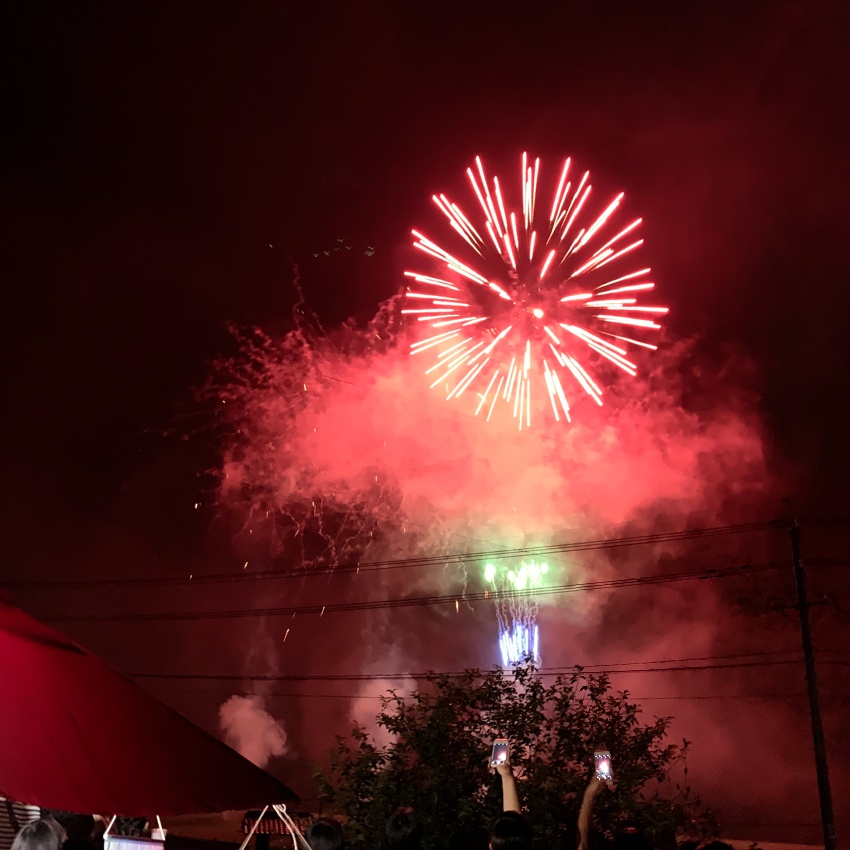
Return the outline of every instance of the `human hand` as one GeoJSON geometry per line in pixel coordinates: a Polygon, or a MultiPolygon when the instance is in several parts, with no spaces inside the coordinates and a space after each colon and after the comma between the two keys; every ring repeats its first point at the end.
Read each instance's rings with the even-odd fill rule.
{"type": "Polygon", "coordinates": [[[605,780],[594,775],[591,779],[584,794],[589,797],[594,797],[605,787],[610,785],[610,780],[605,780]]]}
{"type": "Polygon", "coordinates": [[[509,760],[507,760],[496,765],[496,769],[500,776],[504,777],[509,776],[513,776],[512,766],[509,760]]]}

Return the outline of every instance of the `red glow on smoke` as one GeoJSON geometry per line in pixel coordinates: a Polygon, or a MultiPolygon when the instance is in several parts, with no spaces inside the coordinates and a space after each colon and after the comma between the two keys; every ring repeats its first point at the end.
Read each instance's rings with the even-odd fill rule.
{"type": "MultiPolygon", "coordinates": [[[[393,323],[394,303],[342,350],[323,337],[311,342],[301,333],[255,345],[220,392],[221,409],[230,419],[234,436],[225,458],[220,497],[240,520],[239,545],[306,566],[553,544],[615,535],[628,531],[723,523],[761,500],[770,483],[758,417],[731,392],[695,413],[683,406],[684,375],[678,365],[693,355],[687,343],[677,343],[648,360],[651,370],[606,386],[609,404],[587,405],[570,429],[542,416],[533,431],[475,416],[433,397],[393,323]]],[[[465,606],[464,591],[483,589],[476,566],[454,561],[443,567],[386,571],[357,578],[356,585],[332,576],[307,583],[298,593],[319,600],[456,593],[457,604],[437,611],[404,609],[369,612],[357,620],[295,620],[282,626],[277,651],[293,668],[388,674],[428,669],[453,669],[497,663],[493,605],[465,606]],[[342,637],[348,627],[365,636],[353,648],[342,637]]],[[[714,585],[700,583],[637,597],[607,592],[543,598],[539,606],[543,663],[555,665],[631,659],[711,656],[726,606],[714,585]]],[[[574,554],[549,561],[552,584],[654,573],[664,561],[688,556],[669,545],[614,556],[574,554]]],[[[352,690],[352,704],[311,701],[300,732],[286,729],[318,758],[331,745],[326,730],[344,728],[352,716],[363,723],[376,708],[375,694],[387,684],[367,682],[352,690]]],[[[726,734],[725,726],[699,704],[649,704],[647,710],[679,715],[676,732],[698,740],[704,774],[710,778],[719,751],[706,743],[726,734]]],[[[701,687],[671,677],[630,677],[614,682],[651,698],[701,687]]],[[[754,728],[747,717],[737,717],[740,729],[754,728]]],[[[549,328],[556,337],[572,332],[549,328]]]]}

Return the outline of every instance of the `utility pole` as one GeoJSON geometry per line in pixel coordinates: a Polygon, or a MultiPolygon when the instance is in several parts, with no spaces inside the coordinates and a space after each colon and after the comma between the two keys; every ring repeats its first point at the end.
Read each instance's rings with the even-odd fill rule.
{"type": "Polygon", "coordinates": [[[799,522],[795,519],[790,529],[794,572],[801,631],[810,714],[824,843],[825,850],[836,850],[836,834],[823,726],[809,616],[809,604],[806,587],[806,577],[801,552],[801,535],[799,522]]]}

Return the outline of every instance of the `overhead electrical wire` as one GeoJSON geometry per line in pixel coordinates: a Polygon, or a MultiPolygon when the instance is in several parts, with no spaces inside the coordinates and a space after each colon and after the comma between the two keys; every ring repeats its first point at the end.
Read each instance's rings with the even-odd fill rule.
{"type": "Polygon", "coordinates": [[[575,552],[603,550],[708,538],[789,528],[789,522],[782,519],[613,538],[594,539],[531,547],[519,547],[477,552],[459,552],[409,558],[351,562],[335,565],[287,568],[256,571],[243,570],[221,573],[154,577],[50,580],[28,579],[0,581],[0,587],[11,589],[35,589],[43,587],[62,589],[85,588],[132,588],[136,587],[190,585],[303,578],[427,566],[443,566],[449,563],[478,562],[503,558],[528,557],[536,558],[575,552]]]}
{"type": "MultiPolygon", "coordinates": [[[[800,656],[780,659],[775,656],[797,655],[798,650],[780,650],[773,651],[628,662],[612,662],[601,664],[539,667],[534,674],[541,677],[555,677],[579,671],[583,674],[631,674],[647,672],[680,672],[684,671],[776,666],[801,663],[800,656]],[[707,661],[721,662],[716,664],[696,663],[707,661]]],[[[371,681],[415,679],[422,679],[435,675],[457,678],[467,675],[471,671],[457,671],[438,673],[427,671],[421,672],[398,671],[394,672],[350,674],[233,674],[128,673],[129,678],[140,679],[210,681],[234,681],[243,680],[256,682],[301,681],[371,681]]]]}
{"type": "MultiPolygon", "coordinates": [[[[673,695],[669,696],[636,696],[628,695],[628,700],[637,703],[659,701],[743,700],[764,700],[802,698],[808,696],[805,691],[784,693],[740,694],[673,695]]],[[[247,691],[241,688],[240,691],[249,695],[281,697],[296,699],[331,699],[358,700],[365,699],[380,700],[385,698],[387,694],[346,694],[332,693],[328,694],[259,690],[247,691]]],[[[197,695],[232,693],[232,688],[202,689],[184,689],[161,686],[146,686],[146,689],[166,693],[176,693],[197,695]]],[[[845,695],[829,693],[821,696],[844,699],[845,695]]]]}
{"type": "MultiPolygon", "coordinates": [[[[43,618],[51,622],[137,622],[233,619],[266,616],[324,615],[334,613],[414,607],[450,605],[458,606],[491,599],[491,592],[481,592],[426,596],[388,598],[362,601],[246,609],[230,609],[213,611],[139,612],[110,611],[91,614],[59,614],[43,618]]],[[[720,579],[775,570],[781,566],[781,562],[769,562],[764,564],[742,565],[724,568],[587,582],[514,591],[514,596],[540,598],[596,590],[659,585],[698,580],[720,579]]]]}

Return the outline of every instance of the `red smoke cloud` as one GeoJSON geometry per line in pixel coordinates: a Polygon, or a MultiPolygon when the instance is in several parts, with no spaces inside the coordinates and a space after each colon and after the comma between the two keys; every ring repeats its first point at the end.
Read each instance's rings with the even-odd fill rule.
{"type": "MultiPolygon", "coordinates": [[[[541,545],[750,519],[763,510],[773,484],[755,402],[736,389],[714,397],[709,389],[690,410],[683,401],[696,368],[691,344],[675,343],[642,360],[643,374],[607,385],[605,407],[579,401],[571,426],[538,418],[535,430],[519,432],[510,421],[486,422],[461,403],[444,402],[408,355],[405,334],[392,332],[394,303],[362,335],[350,330],[332,340],[299,332],[277,341],[255,339],[240,362],[230,364],[218,392],[235,434],[222,466],[221,499],[240,520],[239,535],[247,553],[271,549],[282,557],[318,564],[541,545]]],[[[745,578],[731,589],[702,583],[636,591],[608,591],[540,599],[543,664],[599,663],[706,657],[738,648],[727,640],[729,623],[747,623],[734,606],[734,594],[750,592],[745,578]]],[[[495,663],[495,612],[487,605],[468,610],[460,604],[458,612],[393,610],[359,615],[355,629],[350,614],[291,624],[290,644],[279,643],[284,671],[398,673],[495,663]]],[[[680,716],[675,731],[696,741],[693,762],[698,784],[723,801],[727,772],[737,757],[737,735],[771,734],[780,742],[787,725],[779,713],[767,724],[737,703],[718,719],[714,703],[666,698],[734,692],[739,678],[734,670],[724,678],[720,673],[614,676],[616,685],[648,698],[646,711],[680,716]]],[[[771,553],[772,541],[752,538],[702,550],[680,544],[610,553],[575,553],[551,558],[550,582],[556,584],[763,560],[771,553]]],[[[477,567],[452,565],[434,570],[405,569],[351,578],[307,580],[286,599],[390,598],[485,589],[477,567]]],[[[312,703],[291,723],[302,751],[318,757],[354,717],[362,723],[382,683],[348,687],[349,709],[331,701],[312,703]]]]}
{"type": "Polygon", "coordinates": [[[579,400],[573,425],[538,420],[536,430],[519,432],[509,420],[486,423],[461,402],[445,402],[407,355],[404,343],[359,355],[342,353],[325,343],[313,349],[292,336],[283,342],[254,349],[252,360],[222,393],[239,432],[223,463],[222,494],[226,502],[257,514],[252,519],[262,524],[268,511],[291,512],[294,504],[308,504],[313,512],[317,498],[340,508],[363,504],[385,535],[385,549],[397,551],[394,535],[412,533],[454,552],[478,541],[484,549],[513,540],[557,542],[566,529],[600,529],[633,521],[655,511],[672,519],[698,514],[707,522],[717,521],[730,501],[757,500],[770,483],[757,416],[733,398],[694,413],[682,407],[683,371],[691,354],[684,344],[645,358],[648,377],[620,380],[609,388],[604,408],[579,400]]]}

